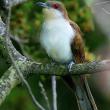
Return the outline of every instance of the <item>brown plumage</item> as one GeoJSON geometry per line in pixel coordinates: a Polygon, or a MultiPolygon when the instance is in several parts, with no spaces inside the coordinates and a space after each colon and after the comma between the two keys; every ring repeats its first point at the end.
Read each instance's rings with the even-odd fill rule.
{"type": "Polygon", "coordinates": [[[71,42],[71,47],[73,54],[74,52],[75,63],[81,63],[85,62],[85,57],[84,46],[84,42],[81,36],[81,32],[80,29],[77,24],[73,23],[75,22],[70,22],[70,25],[76,30],[76,34],[75,39],[74,37],[72,44],[71,42]]]}

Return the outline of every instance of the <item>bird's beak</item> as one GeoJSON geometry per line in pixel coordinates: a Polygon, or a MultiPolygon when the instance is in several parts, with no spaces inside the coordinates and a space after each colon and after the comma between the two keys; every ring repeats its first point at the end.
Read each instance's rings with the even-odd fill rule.
{"type": "Polygon", "coordinates": [[[37,2],[37,5],[43,7],[48,8],[48,7],[47,3],[39,2],[37,2]]]}

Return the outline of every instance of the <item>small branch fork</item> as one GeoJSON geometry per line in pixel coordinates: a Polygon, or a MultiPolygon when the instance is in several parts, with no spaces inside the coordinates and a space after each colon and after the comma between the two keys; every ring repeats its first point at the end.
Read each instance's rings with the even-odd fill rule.
{"type": "Polygon", "coordinates": [[[110,1],[108,0],[109,1],[104,1],[96,3],[95,4],[94,6],[102,6],[101,8],[106,14],[110,15],[110,11],[109,11],[103,6],[105,5],[110,4],[110,1]]]}

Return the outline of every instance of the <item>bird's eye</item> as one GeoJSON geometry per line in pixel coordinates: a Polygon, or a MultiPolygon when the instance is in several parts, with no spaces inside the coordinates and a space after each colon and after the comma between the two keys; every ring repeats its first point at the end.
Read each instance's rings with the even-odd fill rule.
{"type": "Polygon", "coordinates": [[[54,4],[51,6],[55,9],[58,9],[59,7],[59,5],[58,4],[54,4]]]}

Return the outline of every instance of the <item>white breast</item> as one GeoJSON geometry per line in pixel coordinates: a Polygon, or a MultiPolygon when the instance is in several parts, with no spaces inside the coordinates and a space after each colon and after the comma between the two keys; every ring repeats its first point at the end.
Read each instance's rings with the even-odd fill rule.
{"type": "Polygon", "coordinates": [[[51,58],[58,62],[65,63],[66,63],[72,60],[72,55],[73,57],[71,49],[71,41],[74,39],[75,35],[75,30],[73,30],[69,23],[69,22],[64,19],[55,19],[57,20],[53,20],[45,22],[44,22],[40,38],[40,41],[43,47],[51,58]]]}

